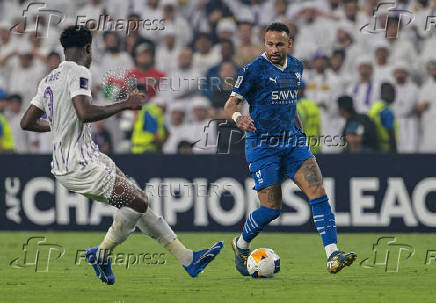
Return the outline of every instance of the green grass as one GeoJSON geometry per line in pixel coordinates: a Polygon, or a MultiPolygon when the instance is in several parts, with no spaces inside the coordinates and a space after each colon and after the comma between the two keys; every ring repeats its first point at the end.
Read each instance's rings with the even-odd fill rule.
{"type": "MultiPolygon", "coordinates": [[[[336,275],[327,274],[325,255],[320,243],[319,235],[313,234],[262,233],[253,243],[253,247],[272,247],[281,257],[281,272],[272,279],[255,279],[240,276],[235,270],[231,244],[232,234],[208,233],[183,233],[178,236],[187,246],[196,249],[208,247],[216,240],[225,240],[224,249],[214,262],[197,278],[191,279],[172,255],[166,255],[166,264],[156,265],[147,264],[133,265],[127,270],[124,265],[113,265],[117,283],[112,286],[103,285],[96,277],[90,266],[83,262],[79,265],[74,264],[76,250],[94,246],[102,239],[104,233],[69,233],[1,232],[0,237],[0,302],[122,302],[126,303],[141,302],[215,302],[243,302],[247,300],[259,302],[354,302],[408,302],[435,302],[436,261],[429,265],[425,264],[426,253],[428,249],[436,250],[436,238],[434,234],[396,234],[399,243],[409,244],[417,250],[412,258],[400,261],[399,272],[385,272],[384,267],[368,268],[360,267],[360,261],[371,256],[373,244],[381,234],[340,234],[341,249],[352,250],[358,253],[358,259],[355,264],[336,275]],[[50,263],[48,272],[35,272],[35,267],[13,268],[9,265],[10,261],[23,255],[22,245],[29,237],[39,235],[47,236],[47,242],[62,245],[65,249],[65,256],[50,263]]],[[[115,253],[167,253],[154,241],[138,233],[133,235],[121,246],[116,249],[115,253]]]]}

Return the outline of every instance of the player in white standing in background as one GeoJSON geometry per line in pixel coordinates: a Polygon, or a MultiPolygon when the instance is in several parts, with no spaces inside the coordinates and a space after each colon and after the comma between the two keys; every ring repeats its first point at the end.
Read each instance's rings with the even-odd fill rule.
{"type": "Polygon", "coordinates": [[[91,122],[102,120],[126,109],[135,110],[141,109],[146,96],[138,93],[131,94],[126,101],[103,106],[93,105],[91,95],[91,78],[89,68],[91,64],[91,48],[92,36],[89,30],[80,26],[70,26],[61,34],[60,41],[64,49],[66,61],[41,80],[37,92],[21,121],[21,129],[37,132],[51,132],[53,141],[52,173],[61,184],[71,191],[79,193],[96,200],[110,204],[118,208],[112,223],[102,243],[98,247],[87,249],[86,256],[88,261],[93,267],[98,277],[109,286],[115,282],[109,255],[116,246],[121,243],[138,227],[145,233],[155,239],[180,261],[190,276],[195,277],[210,263],[223,247],[223,242],[217,242],[209,249],[194,251],[186,248],[178,239],[165,220],[154,213],[148,206],[148,199],[143,191],[127,178],[109,157],[100,152],[91,138],[91,122]],[[41,119],[45,113],[48,120],[41,119]]]}

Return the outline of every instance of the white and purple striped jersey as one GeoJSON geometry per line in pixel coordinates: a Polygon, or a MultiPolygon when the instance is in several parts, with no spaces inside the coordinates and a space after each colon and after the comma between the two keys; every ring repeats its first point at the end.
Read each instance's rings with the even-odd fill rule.
{"type": "Polygon", "coordinates": [[[64,61],[48,75],[42,79],[39,85],[37,95],[32,99],[31,104],[37,107],[45,112],[51,128],[52,140],[53,147],[52,168],[51,172],[55,175],[64,175],[98,161],[98,157],[99,151],[97,145],[92,141],[91,130],[91,124],[81,122],[78,118],[74,106],[72,102],[72,98],[79,95],[83,95],[91,97],[91,75],[89,69],[74,62],[70,61],[64,61]]]}

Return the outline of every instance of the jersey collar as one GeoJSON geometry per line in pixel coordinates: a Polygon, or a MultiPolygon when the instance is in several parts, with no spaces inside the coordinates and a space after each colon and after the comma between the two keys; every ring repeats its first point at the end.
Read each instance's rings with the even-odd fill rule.
{"type": "Polygon", "coordinates": [[[287,67],[287,57],[286,57],[284,65],[282,66],[272,63],[267,57],[265,51],[262,55],[263,58],[265,59],[275,67],[277,68],[283,72],[287,67]]]}

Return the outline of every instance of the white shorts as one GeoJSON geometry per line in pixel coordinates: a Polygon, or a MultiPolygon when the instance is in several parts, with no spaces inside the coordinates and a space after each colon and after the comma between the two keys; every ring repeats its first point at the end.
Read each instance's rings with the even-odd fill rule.
{"type": "Polygon", "coordinates": [[[56,179],[66,188],[71,191],[82,194],[88,198],[102,202],[108,202],[112,194],[116,176],[116,167],[114,162],[106,155],[100,152],[99,157],[99,161],[91,162],[86,166],[73,171],[65,175],[55,175],[56,179]]]}

